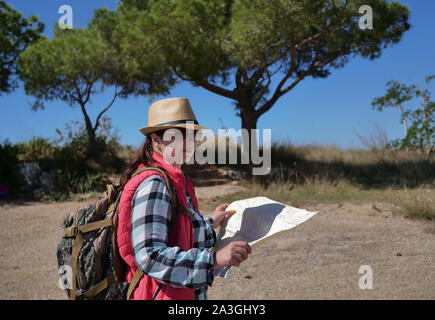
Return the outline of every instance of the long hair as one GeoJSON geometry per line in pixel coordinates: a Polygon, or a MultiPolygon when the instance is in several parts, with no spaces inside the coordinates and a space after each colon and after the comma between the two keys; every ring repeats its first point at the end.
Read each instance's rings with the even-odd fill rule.
{"type": "MultiPolygon", "coordinates": [[[[142,164],[147,165],[151,163],[153,159],[153,151],[152,140],[149,134],[148,135],[135,157],[133,161],[129,164],[127,166],[122,175],[120,179],[120,186],[122,190],[134,172],[137,168],[139,164],[144,163],[142,164]]],[[[165,130],[161,130],[154,132],[161,138],[162,138],[165,130]]]]}

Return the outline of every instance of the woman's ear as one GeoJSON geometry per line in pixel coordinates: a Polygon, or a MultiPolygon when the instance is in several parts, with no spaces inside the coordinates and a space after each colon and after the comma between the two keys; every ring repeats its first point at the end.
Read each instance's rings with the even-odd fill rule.
{"type": "Polygon", "coordinates": [[[158,144],[160,143],[159,138],[159,136],[157,134],[153,133],[151,133],[150,138],[151,138],[151,142],[154,144],[158,144]]]}
{"type": "Polygon", "coordinates": [[[157,134],[155,133],[151,133],[150,137],[151,139],[151,143],[153,150],[159,154],[162,154],[163,151],[162,146],[162,141],[161,137],[157,134]]]}

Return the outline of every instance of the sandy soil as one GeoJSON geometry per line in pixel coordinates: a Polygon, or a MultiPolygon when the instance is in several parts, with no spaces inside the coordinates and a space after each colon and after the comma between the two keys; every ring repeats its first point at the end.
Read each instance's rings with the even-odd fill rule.
{"type": "MultiPolygon", "coordinates": [[[[435,299],[435,235],[433,223],[419,220],[411,220],[392,215],[390,204],[362,204],[344,203],[327,205],[315,204],[302,207],[307,210],[320,211],[315,217],[287,233],[282,234],[258,247],[254,247],[251,257],[237,269],[233,267],[227,279],[217,278],[209,292],[209,299],[435,299]],[[369,265],[373,273],[373,289],[359,289],[359,281],[363,274],[358,272],[362,265],[369,265]]],[[[64,215],[87,202],[39,203],[26,202],[0,205],[0,299],[65,299],[66,295],[58,286],[56,247],[60,237],[60,223],[64,215]]],[[[222,191],[221,187],[204,189],[196,188],[201,205],[211,193],[215,196],[222,191]]],[[[236,191],[238,186],[228,187],[227,192],[236,191]]]]}

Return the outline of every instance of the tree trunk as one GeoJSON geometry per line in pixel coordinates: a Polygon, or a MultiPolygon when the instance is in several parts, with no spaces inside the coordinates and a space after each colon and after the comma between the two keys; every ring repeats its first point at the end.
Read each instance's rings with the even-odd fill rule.
{"type": "Polygon", "coordinates": [[[251,131],[257,128],[257,123],[258,117],[253,110],[247,108],[243,108],[245,109],[241,109],[241,114],[240,112],[242,129],[246,129],[248,134],[246,136],[242,135],[242,146],[245,146],[242,152],[247,152],[246,158],[249,159],[249,163],[245,166],[248,170],[248,174],[251,178],[252,174],[252,170],[253,166],[251,154],[253,149],[255,153],[258,147],[258,146],[255,134],[251,140],[251,131]]]}
{"type": "Polygon", "coordinates": [[[93,159],[97,160],[98,158],[98,146],[96,138],[96,134],[94,130],[92,128],[90,129],[87,128],[88,140],[89,147],[88,152],[88,156],[93,159]]]}
{"type": "Polygon", "coordinates": [[[96,137],[96,131],[93,126],[84,106],[82,103],[81,107],[84,117],[85,121],[85,125],[88,138],[88,145],[87,156],[93,159],[97,160],[98,158],[98,147],[96,137]]]}

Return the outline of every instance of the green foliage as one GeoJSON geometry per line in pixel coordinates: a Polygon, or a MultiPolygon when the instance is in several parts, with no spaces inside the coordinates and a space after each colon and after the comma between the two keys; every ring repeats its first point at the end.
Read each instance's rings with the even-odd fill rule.
{"type": "Polygon", "coordinates": [[[372,105],[377,111],[381,111],[387,107],[395,107],[401,112],[401,123],[406,123],[410,122],[410,127],[406,130],[404,138],[390,141],[386,146],[387,149],[419,150],[423,152],[428,156],[435,151],[435,102],[431,100],[431,93],[428,87],[430,83],[435,77],[435,76],[428,76],[425,80],[426,87],[421,89],[414,85],[407,86],[396,81],[391,81],[387,82],[387,92],[385,96],[379,97],[373,100],[372,105]],[[417,98],[421,98],[421,107],[408,107],[403,104],[408,103],[417,98]]]}
{"type": "Polygon", "coordinates": [[[122,169],[124,164],[116,152],[120,148],[119,137],[112,126],[109,118],[104,117],[100,128],[97,133],[97,144],[99,156],[97,160],[87,157],[89,147],[87,133],[83,125],[77,121],[73,121],[65,127],[63,131],[57,129],[56,150],[51,161],[47,162],[45,165],[54,169],[52,172],[53,182],[55,186],[52,195],[55,198],[61,199],[66,194],[105,190],[108,174],[118,172],[122,169]]]}
{"type": "Polygon", "coordinates": [[[18,145],[14,145],[8,140],[4,140],[0,145],[0,184],[6,184],[9,190],[10,195],[13,196],[17,195],[21,190],[24,183],[24,177],[22,176],[18,167],[18,156],[20,152],[20,148],[18,145]]]}
{"type": "MultiPolygon", "coordinates": [[[[140,2],[141,1],[123,1],[120,9],[124,14],[118,27],[124,38],[129,52],[133,52],[138,44],[155,41],[156,49],[162,49],[160,53],[176,71],[180,78],[188,80],[214,92],[231,98],[239,102],[243,99],[248,100],[249,107],[259,112],[267,101],[260,99],[269,92],[270,76],[279,72],[284,72],[283,85],[288,79],[303,78],[307,76],[322,77],[329,75],[330,69],[342,67],[348,61],[349,57],[358,55],[372,59],[379,57],[383,48],[400,41],[402,34],[410,27],[407,22],[409,13],[407,8],[395,2],[390,4],[384,0],[353,0],[345,2],[332,0],[306,1],[271,0],[246,0],[226,1],[192,0],[182,1],[168,0],[140,2]],[[359,30],[359,8],[363,5],[369,5],[373,8],[375,29],[368,30],[359,30]],[[214,82],[218,77],[223,84],[228,84],[228,76],[234,74],[238,91],[231,93],[203,83],[203,81],[214,82]],[[242,88],[247,92],[243,98],[242,88]]],[[[276,91],[277,95],[285,94],[282,86],[276,91]]],[[[268,110],[270,106],[263,108],[264,112],[268,110]]]]}
{"type": "Polygon", "coordinates": [[[392,107],[400,109],[402,108],[402,104],[411,100],[414,98],[416,86],[414,85],[408,86],[397,81],[392,80],[386,83],[387,88],[387,92],[385,96],[379,97],[374,99],[372,103],[373,108],[377,111],[383,111],[384,108],[388,107],[392,107]]]}
{"type": "Polygon", "coordinates": [[[16,79],[13,77],[19,72],[16,61],[20,53],[28,46],[39,38],[44,26],[35,15],[28,18],[23,18],[21,13],[20,13],[7,4],[2,0],[0,0],[0,74],[0,94],[11,92],[16,86],[16,79]]]}
{"type": "MultiPolygon", "coordinates": [[[[232,100],[236,109],[236,115],[241,117],[241,127],[250,130],[255,129],[259,118],[273,107],[277,101],[307,77],[324,78],[330,75],[332,70],[344,67],[351,58],[358,56],[372,60],[380,57],[382,50],[399,42],[404,34],[410,27],[408,23],[409,11],[407,7],[395,2],[384,0],[312,0],[167,0],[151,1],[123,0],[117,11],[120,19],[113,32],[121,35],[125,56],[130,58],[131,72],[143,65],[142,58],[144,49],[151,47],[152,54],[159,61],[165,61],[179,79],[190,82],[209,91],[232,100]],[[359,23],[362,15],[358,11],[364,4],[372,7],[374,28],[370,30],[362,30],[359,23]]],[[[251,145],[249,138],[244,137],[246,145],[251,145]]]]}
{"type": "Polygon", "coordinates": [[[114,83],[118,83],[123,88],[121,93],[124,97],[130,94],[139,95],[150,95],[150,100],[156,95],[169,93],[169,88],[175,83],[170,66],[167,65],[165,57],[161,55],[160,49],[153,36],[151,26],[151,20],[145,20],[143,28],[148,32],[146,38],[138,39],[134,46],[125,37],[126,33],[137,31],[140,32],[132,22],[140,13],[135,11],[131,12],[122,10],[114,11],[110,11],[104,7],[95,11],[93,19],[90,21],[88,29],[98,32],[114,52],[114,58],[117,62],[113,64],[111,75],[114,83]]]}
{"type": "Polygon", "coordinates": [[[18,156],[18,160],[24,162],[28,162],[39,161],[50,158],[54,155],[55,147],[50,140],[45,138],[39,137],[32,137],[31,141],[25,142],[20,142],[15,145],[19,150],[18,156]]]}
{"type": "Polygon", "coordinates": [[[103,117],[101,125],[96,132],[97,150],[98,155],[97,159],[88,159],[87,155],[89,154],[88,149],[89,149],[87,133],[83,124],[78,121],[71,121],[67,123],[63,131],[56,129],[57,136],[54,142],[60,148],[68,150],[67,152],[74,152],[76,156],[77,156],[84,161],[87,161],[88,165],[94,169],[92,170],[102,171],[110,173],[119,172],[122,168],[124,164],[117,151],[122,147],[119,143],[119,137],[117,132],[111,124],[111,120],[107,117],[103,117]]]}
{"type": "Polygon", "coordinates": [[[124,38],[114,32],[114,26],[118,24],[119,14],[105,9],[100,9],[95,11],[94,17],[87,28],[77,28],[72,30],[62,29],[56,24],[52,41],[43,37],[24,51],[19,58],[19,65],[21,69],[20,77],[23,82],[26,93],[36,98],[32,108],[36,110],[44,108],[44,101],[60,100],[65,101],[71,106],[79,105],[83,115],[85,128],[88,140],[88,156],[98,158],[98,149],[97,132],[101,124],[102,117],[109,109],[118,97],[125,98],[132,94],[137,95],[165,94],[173,83],[171,74],[167,72],[168,68],[164,62],[153,59],[152,48],[149,43],[136,46],[140,51],[141,61],[140,65],[131,62],[131,53],[124,50],[124,38]],[[112,100],[102,107],[96,119],[92,121],[86,109],[93,96],[103,92],[108,87],[114,88],[114,92],[112,100]]]}
{"type": "MultiPolygon", "coordinates": [[[[124,161],[118,156],[118,151],[121,147],[119,143],[119,138],[111,123],[110,119],[103,117],[102,124],[97,133],[98,160],[88,158],[88,137],[83,125],[76,121],[67,124],[63,130],[57,129],[57,137],[52,140],[34,136],[30,141],[12,144],[7,141],[0,145],[0,183],[6,183],[13,196],[23,195],[22,190],[30,191],[25,186],[25,182],[19,171],[18,164],[25,162],[37,162],[42,172],[49,172],[52,184],[45,192],[45,196],[57,200],[66,200],[74,193],[97,192],[104,192],[109,174],[119,173],[124,166],[124,161]]],[[[31,189],[38,189],[40,184],[31,185],[31,189]]]]}
{"type": "Polygon", "coordinates": [[[19,58],[19,63],[22,71],[20,77],[24,81],[26,94],[36,97],[38,101],[60,99],[72,105],[77,103],[78,95],[87,98],[98,91],[101,87],[94,86],[97,81],[102,81],[102,85],[112,85],[109,74],[112,63],[112,55],[113,51],[97,32],[80,28],[74,30],[62,29],[55,27],[53,41],[43,37],[37,42],[26,49],[19,58]]]}
{"type": "Polygon", "coordinates": [[[50,171],[53,183],[53,188],[50,192],[50,195],[55,199],[61,199],[68,196],[72,193],[80,193],[92,191],[104,191],[108,174],[105,172],[100,172],[96,170],[86,161],[86,159],[77,154],[71,145],[67,145],[58,149],[53,158],[52,161],[45,163],[41,168],[51,168],[50,171]]]}

